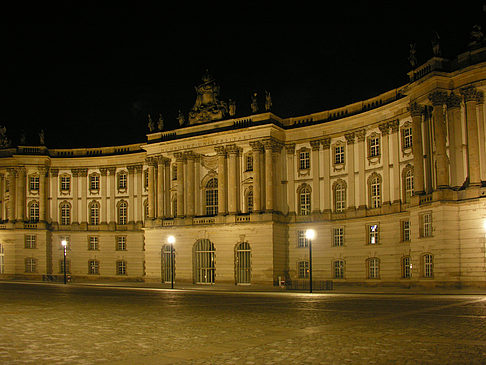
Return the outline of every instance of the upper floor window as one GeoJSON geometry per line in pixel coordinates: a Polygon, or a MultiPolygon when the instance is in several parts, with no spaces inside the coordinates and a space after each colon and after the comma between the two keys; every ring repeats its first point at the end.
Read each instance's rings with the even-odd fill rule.
{"type": "Polygon", "coordinates": [[[30,222],[35,223],[39,221],[39,203],[36,201],[31,201],[29,205],[29,220],[30,222]]]}
{"type": "Polygon", "coordinates": [[[23,238],[25,239],[24,244],[24,248],[29,249],[34,249],[38,246],[37,245],[36,235],[28,234],[23,238]]]}
{"type": "Polygon", "coordinates": [[[310,215],[311,211],[311,191],[310,187],[306,184],[304,184],[304,185],[300,187],[298,192],[299,202],[299,215],[310,215]]]}
{"type": "Polygon", "coordinates": [[[345,145],[343,144],[341,145],[336,145],[334,148],[334,164],[336,165],[340,164],[344,164],[345,160],[345,145]]]}
{"type": "Polygon", "coordinates": [[[118,176],[118,185],[117,183],[118,189],[119,191],[123,191],[127,189],[127,174],[125,171],[121,171],[117,176],[118,176]]]}
{"type": "Polygon", "coordinates": [[[297,239],[298,237],[297,243],[297,247],[301,248],[308,247],[309,242],[308,238],[307,238],[304,230],[298,230],[297,233],[297,239]]]}
{"type": "Polygon", "coordinates": [[[147,191],[149,187],[149,170],[147,169],[145,169],[143,173],[144,179],[144,190],[147,191]]]}
{"type": "Polygon", "coordinates": [[[377,224],[371,224],[367,226],[368,236],[368,244],[378,244],[379,242],[379,225],[377,224]]]}
{"type": "Polygon", "coordinates": [[[410,126],[406,126],[402,128],[402,148],[404,149],[408,149],[412,148],[412,127],[410,126]]]}
{"type": "Polygon", "coordinates": [[[88,263],[88,274],[95,275],[99,274],[99,261],[97,260],[89,260],[88,263]]]}
{"type": "Polygon", "coordinates": [[[345,210],[346,206],[346,184],[343,180],[339,180],[333,184],[334,206],[336,212],[342,212],[345,210]]]}
{"type": "Polygon", "coordinates": [[[372,134],[368,139],[368,156],[371,157],[376,157],[380,155],[380,136],[377,134],[372,134]]]}
{"type": "Polygon", "coordinates": [[[172,180],[177,180],[178,177],[177,164],[173,164],[172,167],[172,180]]]}
{"type": "Polygon", "coordinates": [[[369,196],[370,201],[369,203],[371,208],[377,208],[381,206],[381,176],[375,173],[373,173],[368,180],[369,196]]]}
{"type": "Polygon", "coordinates": [[[406,242],[410,241],[410,221],[407,219],[401,221],[401,241],[406,242]]]}
{"type": "Polygon", "coordinates": [[[99,250],[99,237],[97,236],[89,236],[88,239],[88,250],[92,251],[96,251],[99,250]]]}
{"type": "Polygon", "coordinates": [[[247,189],[246,196],[246,203],[247,213],[252,213],[253,211],[253,205],[254,201],[253,196],[253,187],[251,186],[247,189]]]}
{"type": "Polygon", "coordinates": [[[92,201],[89,205],[89,221],[91,225],[98,225],[100,222],[100,203],[96,201],[92,201]]]}
{"type": "Polygon", "coordinates": [[[39,189],[39,175],[31,175],[29,178],[29,190],[32,192],[37,192],[39,189]]]}
{"type": "Polygon", "coordinates": [[[245,171],[250,172],[248,171],[253,171],[253,157],[252,153],[249,153],[245,155],[245,171]]]}
{"type": "Polygon", "coordinates": [[[332,245],[336,247],[339,246],[343,246],[344,244],[344,228],[342,227],[337,227],[333,228],[333,238],[332,245]]]}
{"type": "Polygon", "coordinates": [[[67,202],[62,202],[60,205],[60,224],[63,225],[67,225],[71,224],[71,205],[67,202]]]}
{"type": "Polygon", "coordinates": [[[432,212],[425,212],[420,215],[420,236],[423,237],[431,237],[433,233],[432,220],[432,212]]]}
{"type": "Polygon", "coordinates": [[[218,178],[211,178],[207,183],[205,187],[205,205],[206,215],[212,216],[218,214],[218,178]]]}
{"type": "Polygon", "coordinates": [[[100,186],[100,175],[98,174],[91,174],[89,177],[89,189],[91,192],[95,192],[99,190],[100,186]]]}
{"type": "Polygon", "coordinates": [[[126,251],[127,249],[127,237],[125,236],[117,236],[116,239],[116,250],[119,251],[126,251]]]}
{"type": "Polygon", "coordinates": [[[60,178],[60,187],[61,193],[69,193],[71,185],[71,176],[66,174],[62,174],[64,175],[60,175],[59,180],[60,178]]]}
{"type": "Polygon", "coordinates": [[[123,225],[128,223],[128,203],[125,201],[123,200],[118,203],[118,210],[117,208],[118,214],[118,224],[123,225]]]}
{"type": "Polygon", "coordinates": [[[403,183],[403,196],[405,203],[409,203],[414,192],[414,179],[413,168],[411,165],[407,165],[404,169],[402,173],[403,183]]]}
{"type": "Polygon", "coordinates": [[[126,275],[127,273],[127,268],[126,261],[122,260],[120,260],[116,262],[116,274],[119,275],[126,275]]]}
{"type": "Polygon", "coordinates": [[[299,151],[299,169],[301,170],[305,170],[310,168],[310,151],[307,149],[304,148],[299,151]]]}

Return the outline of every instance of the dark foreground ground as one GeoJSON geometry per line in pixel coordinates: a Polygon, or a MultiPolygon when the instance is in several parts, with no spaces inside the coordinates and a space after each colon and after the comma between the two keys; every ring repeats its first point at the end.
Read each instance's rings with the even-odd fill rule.
{"type": "Polygon", "coordinates": [[[428,363],[441,364],[486,363],[486,295],[425,295],[298,293],[238,293],[209,291],[119,288],[100,287],[76,285],[0,283],[0,364],[278,364],[421,364],[428,363]]]}

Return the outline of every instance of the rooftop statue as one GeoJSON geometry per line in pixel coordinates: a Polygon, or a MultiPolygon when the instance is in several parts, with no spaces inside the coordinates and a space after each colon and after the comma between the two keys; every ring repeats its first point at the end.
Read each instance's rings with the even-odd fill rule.
{"type": "Polygon", "coordinates": [[[230,99],[229,100],[229,114],[232,118],[233,117],[236,115],[236,102],[230,99]]]}
{"type": "Polygon", "coordinates": [[[43,129],[41,129],[39,133],[39,142],[41,146],[44,146],[45,144],[45,134],[43,129]]]}
{"type": "Polygon", "coordinates": [[[0,126],[0,148],[10,147],[10,141],[7,137],[6,132],[7,130],[5,126],[0,126]]]}
{"type": "Polygon", "coordinates": [[[159,131],[162,131],[164,127],[164,121],[162,116],[159,112],[159,118],[158,122],[157,127],[159,131]]]}
{"type": "Polygon", "coordinates": [[[150,114],[148,114],[148,123],[147,125],[150,133],[152,133],[155,129],[155,124],[152,119],[150,114]]]}
{"type": "Polygon", "coordinates": [[[470,35],[471,42],[467,45],[471,48],[479,48],[482,44],[484,41],[484,33],[483,33],[480,25],[474,25],[470,35]]]}
{"type": "Polygon", "coordinates": [[[272,106],[272,102],[270,94],[270,92],[266,91],[265,90],[266,95],[265,100],[265,109],[266,111],[270,111],[272,106]]]}
{"type": "Polygon", "coordinates": [[[179,126],[183,126],[185,122],[185,118],[183,114],[179,108],[178,115],[177,119],[179,123],[179,126]]]}
{"type": "Polygon", "coordinates": [[[416,52],[415,47],[415,43],[410,43],[410,48],[409,55],[408,59],[413,69],[414,68],[415,68],[417,64],[416,52]]]}
{"type": "Polygon", "coordinates": [[[437,32],[434,32],[431,40],[433,53],[434,57],[440,57],[441,55],[440,42],[440,38],[437,32]]]}
{"type": "Polygon", "coordinates": [[[257,113],[258,111],[257,93],[255,92],[254,92],[251,99],[251,109],[252,113],[257,113]]]}
{"type": "Polygon", "coordinates": [[[189,113],[189,124],[191,125],[222,119],[228,114],[228,108],[226,103],[218,99],[220,90],[213,77],[206,71],[205,75],[202,78],[203,83],[196,87],[195,88],[197,95],[195,103],[192,109],[189,113]]]}

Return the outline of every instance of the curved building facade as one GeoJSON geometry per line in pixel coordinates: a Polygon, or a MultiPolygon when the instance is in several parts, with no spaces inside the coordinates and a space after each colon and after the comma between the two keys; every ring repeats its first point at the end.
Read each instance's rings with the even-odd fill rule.
{"type": "Polygon", "coordinates": [[[332,280],[335,284],[424,286],[453,285],[486,285],[486,120],[483,94],[486,87],[486,49],[477,48],[450,60],[436,57],[409,73],[410,83],[376,97],[336,109],[293,118],[281,118],[271,112],[271,101],[268,97],[262,112],[254,102],[251,115],[235,118],[235,105],[220,100],[219,89],[212,77],[205,75],[187,122],[180,115],[180,129],[150,132],[143,143],[124,146],[78,149],[49,149],[43,146],[21,146],[0,150],[0,277],[56,280],[64,274],[63,239],[68,243],[66,269],[74,280],[130,280],[205,285],[271,286],[284,284],[298,289],[308,285],[311,264],[315,289],[332,280]],[[306,229],[315,229],[310,263],[309,241],[305,236],[306,229]],[[172,248],[168,236],[176,238],[172,248]]]}

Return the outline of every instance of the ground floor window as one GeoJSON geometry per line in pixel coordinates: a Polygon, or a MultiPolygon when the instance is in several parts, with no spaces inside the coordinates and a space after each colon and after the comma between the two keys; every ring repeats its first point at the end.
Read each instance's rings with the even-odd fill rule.
{"type": "Polygon", "coordinates": [[[4,249],[3,244],[0,244],[0,274],[3,274],[5,269],[4,256],[4,249]]]}
{"type": "Polygon", "coordinates": [[[235,259],[236,279],[236,283],[241,284],[246,284],[251,282],[251,276],[250,278],[251,270],[251,250],[250,246],[248,242],[242,242],[237,244],[236,248],[235,259]]]}
{"type": "Polygon", "coordinates": [[[342,260],[335,260],[333,263],[333,268],[334,278],[339,279],[343,279],[344,277],[344,261],[342,260]]]}
{"type": "Polygon", "coordinates": [[[91,275],[98,275],[99,273],[99,261],[95,260],[89,260],[88,263],[88,273],[91,275]]]}
{"type": "Polygon", "coordinates": [[[28,273],[35,273],[37,270],[37,260],[34,258],[26,258],[25,261],[25,272],[28,273]]]}
{"type": "Polygon", "coordinates": [[[175,250],[171,251],[171,250],[173,246],[169,244],[167,244],[162,247],[161,255],[162,257],[162,264],[161,268],[162,278],[162,282],[171,282],[172,280],[172,273],[174,272],[174,277],[175,275],[175,268],[174,266],[174,270],[172,268],[173,262],[175,267],[175,251],[175,250]],[[171,256],[174,255],[174,257],[171,256]]]}
{"type": "Polygon", "coordinates": [[[367,260],[367,267],[368,275],[368,279],[379,279],[380,263],[378,258],[371,258],[367,260]]]}
{"type": "Polygon", "coordinates": [[[309,278],[309,262],[305,260],[303,260],[298,262],[298,277],[302,279],[307,278],[309,278]]]}
{"type": "Polygon", "coordinates": [[[433,276],[433,256],[430,254],[427,254],[423,255],[423,276],[427,278],[432,278],[433,276]]]}
{"type": "MultiPolygon", "coordinates": [[[[64,259],[60,259],[62,260],[59,260],[59,273],[64,273],[64,259]]],[[[70,273],[70,261],[68,258],[66,261],[66,273],[70,273]]]]}
{"type": "Polygon", "coordinates": [[[410,255],[402,258],[402,278],[407,278],[405,279],[411,278],[411,270],[412,268],[410,255]]]}
{"type": "Polygon", "coordinates": [[[127,274],[126,267],[126,261],[122,260],[120,260],[116,262],[116,274],[119,275],[125,275],[127,274]]]}
{"type": "Polygon", "coordinates": [[[207,239],[199,239],[194,246],[194,277],[195,283],[202,284],[214,284],[215,280],[215,249],[213,243],[207,239]]]}

